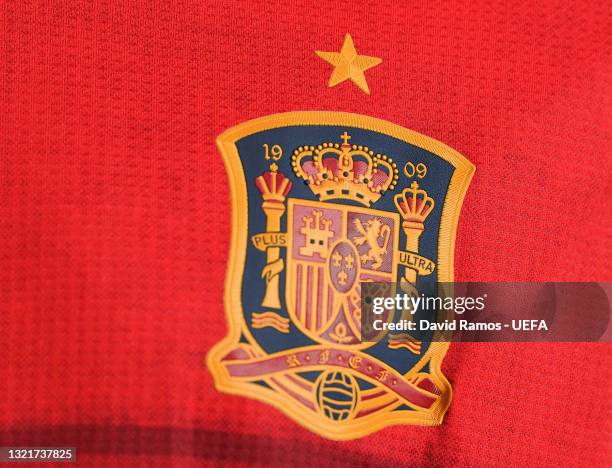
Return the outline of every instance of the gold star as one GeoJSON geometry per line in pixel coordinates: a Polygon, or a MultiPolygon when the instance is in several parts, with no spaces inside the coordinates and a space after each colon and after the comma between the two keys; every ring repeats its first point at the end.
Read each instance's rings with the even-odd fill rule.
{"type": "Polygon", "coordinates": [[[329,81],[328,86],[333,87],[340,83],[349,79],[354,82],[357,86],[367,94],[371,94],[365,78],[364,71],[369,69],[381,63],[383,59],[362,55],[358,55],[355,48],[350,34],[346,34],[342,48],[340,52],[330,52],[316,51],[317,55],[335,67],[329,81]]]}

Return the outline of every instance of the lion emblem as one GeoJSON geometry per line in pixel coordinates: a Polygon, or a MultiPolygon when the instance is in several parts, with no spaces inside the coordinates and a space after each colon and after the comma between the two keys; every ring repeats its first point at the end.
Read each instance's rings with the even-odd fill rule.
{"type": "Polygon", "coordinates": [[[364,264],[369,261],[373,261],[371,268],[377,270],[382,266],[383,257],[387,252],[387,247],[389,242],[391,231],[390,227],[382,222],[379,218],[372,219],[364,223],[358,218],[353,221],[354,226],[361,235],[353,238],[354,245],[361,246],[367,243],[369,249],[367,253],[360,256],[361,263],[364,264]],[[384,239],[382,245],[379,244],[378,239],[380,238],[384,239]]]}

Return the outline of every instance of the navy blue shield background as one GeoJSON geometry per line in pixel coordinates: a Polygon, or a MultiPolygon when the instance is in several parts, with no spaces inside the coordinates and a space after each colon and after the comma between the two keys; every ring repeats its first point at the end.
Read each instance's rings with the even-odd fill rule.
{"type": "MultiPolygon", "coordinates": [[[[242,285],[242,302],[245,321],[257,343],[269,354],[301,346],[317,344],[291,324],[289,335],[272,328],[257,329],[250,326],[252,314],[267,311],[261,305],[265,290],[265,281],[260,275],[266,263],[266,255],[252,246],[250,236],[266,231],[266,219],[261,206],[262,199],[254,181],[267,170],[273,161],[278,165],[278,170],[291,180],[293,185],[287,197],[316,201],[316,197],[302,179],[296,176],[290,165],[292,152],[300,146],[311,145],[316,146],[323,143],[343,143],[340,137],[346,130],[351,136],[350,144],[366,146],[375,152],[387,155],[396,163],[399,171],[399,180],[396,189],[388,191],[369,208],[398,213],[392,198],[415,180],[435,201],[435,206],[425,223],[425,230],[421,236],[419,254],[437,263],[439,230],[442,211],[451,178],[455,168],[439,156],[401,140],[379,132],[347,126],[309,125],[276,128],[252,134],[237,141],[236,145],[243,168],[247,190],[248,222],[248,241],[242,285]],[[414,164],[423,163],[427,166],[427,175],[422,179],[406,177],[402,169],[408,161],[414,164]],[[264,146],[280,145],[284,154],[278,161],[266,160],[264,146]]],[[[403,374],[409,371],[429,348],[431,336],[423,335],[417,337],[423,340],[420,356],[403,349],[390,350],[384,340],[362,351],[385,362],[403,374]]],[[[417,288],[433,291],[438,281],[437,270],[432,275],[418,277],[417,288]]],[[[280,295],[283,308],[275,311],[285,317],[290,318],[284,304],[286,275],[284,270],[280,275],[280,295]]],[[[347,200],[340,199],[325,201],[332,204],[364,206],[347,200]]],[[[282,218],[281,231],[287,232],[287,213],[282,218]]],[[[400,250],[405,244],[404,234],[400,227],[400,250]]],[[[281,249],[281,254],[287,266],[286,249],[281,249]]],[[[398,267],[398,280],[403,273],[403,267],[398,267]]],[[[247,342],[246,337],[241,337],[241,341],[247,342]]]]}

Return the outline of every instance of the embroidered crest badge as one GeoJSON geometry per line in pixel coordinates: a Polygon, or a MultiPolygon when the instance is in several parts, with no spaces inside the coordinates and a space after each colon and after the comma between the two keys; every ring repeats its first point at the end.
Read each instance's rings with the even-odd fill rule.
{"type": "Polygon", "coordinates": [[[386,283],[416,294],[424,285],[452,281],[455,234],[461,205],[475,167],[460,154],[439,142],[383,120],[354,114],[330,112],[294,112],[255,119],[228,130],[217,139],[229,178],[232,202],[232,234],[225,293],[225,306],[230,334],[210,351],[206,359],[218,390],[258,399],[272,405],[315,433],[334,439],[349,439],[363,436],[390,425],[404,424],[439,425],[451,401],[451,388],[440,367],[449,343],[420,339],[401,332],[377,341],[362,341],[361,318],[361,284],[369,282],[386,283]]]}

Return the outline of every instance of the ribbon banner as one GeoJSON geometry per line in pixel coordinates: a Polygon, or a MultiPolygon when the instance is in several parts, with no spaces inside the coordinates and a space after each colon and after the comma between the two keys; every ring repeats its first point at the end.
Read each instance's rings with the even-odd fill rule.
{"type": "Polygon", "coordinates": [[[260,251],[264,252],[267,248],[274,247],[286,247],[287,243],[287,234],[278,232],[266,232],[253,235],[251,239],[254,247],[260,251]]]}
{"type": "Polygon", "coordinates": [[[232,378],[256,379],[276,374],[290,372],[304,372],[317,369],[323,366],[350,369],[363,377],[375,380],[382,386],[399,397],[410,406],[416,409],[429,409],[439,397],[434,393],[426,390],[410,382],[401,374],[392,368],[374,360],[364,353],[334,349],[322,346],[310,346],[310,347],[280,352],[259,358],[241,359],[230,360],[229,354],[223,363],[227,371],[232,378]]]}
{"type": "Polygon", "coordinates": [[[417,254],[413,252],[407,251],[397,251],[396,261],[398,264],[412,269],[418,271],[419,275],[425,276],[431,274],[435,269],[435,263],[431,260],[417,254]]]}

